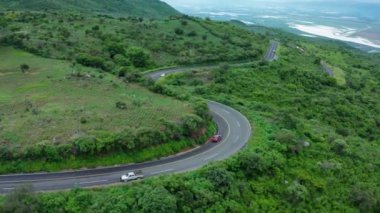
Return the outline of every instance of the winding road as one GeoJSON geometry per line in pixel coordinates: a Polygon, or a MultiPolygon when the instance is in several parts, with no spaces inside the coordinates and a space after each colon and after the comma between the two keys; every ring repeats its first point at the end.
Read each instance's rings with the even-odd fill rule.
{"type": "Polygon", "coordinates": [[[270,43],[270,47],[269,47],[265,56],[265,60],[269,61],[270,62],[278,59],[277,58],[276,52],[278,48],[279,44],[279,42],[275,41],[271,41],[270,43]]]}
{"type": "MultiPolygon", "coordinates": [[[[218,131],[222,136],[222,141],[218,143],[208,143],[192,150],[162,159],[138,164],[132,164],[101,168],[72,171],[49,173],[40,173],[22,174],[0,175],[0,193],[5,194],[10,192],[20,185],[32,185],[36,191],[48,191],[68,189],[75,187],[90,187],[120,183],[120,176],[128,171],[138,170],[142,170],[146,177],[174,173],[178,173],[193,170],[201,167],[213,161],[221,160],[225,159],[234,154],[244,147],[248,141],[251,135],[251,127],[249,121],[239,112],[227,106],[213,101],[208,101],[209,108],[214,120],[218,127],[218,131]]],[[[183,72],[195,68],[178,68],[156,71],[146,75],[157,81],[162,76],[172,73],[183,72]]]]}

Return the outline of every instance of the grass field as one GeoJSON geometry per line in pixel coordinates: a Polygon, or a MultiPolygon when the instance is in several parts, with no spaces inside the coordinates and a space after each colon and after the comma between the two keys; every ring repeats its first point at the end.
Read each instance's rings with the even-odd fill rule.
{"type": "Polygon", "coordinates": [[[150,127],[155,128],[159,127],[161,118],[172,121],[177,121],[182,115],[193,112],[188,104],[152,93],[147,90],[136,85],[128,85],[110,75],[100,73],[95,70],[78,66],[74,66],[70,63],[57,60],[45,59],[11,48],[0,48],[0,55],[1,61],[0,66],[0,145],[14,146],[18,147],[27,144],[38,143],[42,141],[50,141],[56,143],[66,143],[77,136],[83,134],[95,134],[100,131],[120,132],[126,129],[135,129],[141,127],[150,127]],[[21,73],[20,64],[27,64],[30,68],[27,72],[21,73]],[[116,102],[122,102],[126,104],[127,109],[123,110],[116,107],[116,102]],[[80,77],[70,74],[74,71],[82,73],[80,77]]]}

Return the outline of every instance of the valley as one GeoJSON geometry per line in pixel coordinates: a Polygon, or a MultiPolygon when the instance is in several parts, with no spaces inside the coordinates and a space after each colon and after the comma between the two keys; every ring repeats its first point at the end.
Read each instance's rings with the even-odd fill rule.
{"type": "Polygon", "coordinates": [[[337,4],[300,3],[292,14],[281,9],[287,2],[267,8],[251,4],[245,6],[241,0],[232,8],[222,7],[224,0],[193,1],[202,4],[198,7],[167,0],[177,11],[167,4],[159,1],[114,0],[107,2],[95,0],[76,1],[48,0],[31,1],[17,0],[0,0],[0,194],[0,212],[302,212],[378,212],[380,201],[380,131],[380,56],[377,52],[377,14],[371,5],[352,2],[338,11],[331,11],[337,4]],[[316,26],[340,37],[328,39],[311,32],[316,26]],[[129,183],[119,182],[128,178],[145,178],[129,183]],[[340,16],[339,20],[324,17],[340,16]]]}

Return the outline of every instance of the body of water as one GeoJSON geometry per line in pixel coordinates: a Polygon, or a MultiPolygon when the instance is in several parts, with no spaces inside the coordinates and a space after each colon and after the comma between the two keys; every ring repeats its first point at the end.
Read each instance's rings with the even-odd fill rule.
{"type": "Polygon", "coordinates": [[[254,25],[258,25],[283,29],[302,36],[313,37],[321,37],[339,40],[349,43],[351,45],[369,52],[375,52],[380,50],[380,3],[360,3],[356,2],[348,3],[341,3],[337,2],[333,3],[320,2],[316,3],[272,3],[231,4],[212,5],[208,6],[204,3],[202,6],[194,4],[174,4],[173,6],[180,11],[186,14],[201,17],[208,17],[215,20],[239,20],[247,24],[254,25]]]}

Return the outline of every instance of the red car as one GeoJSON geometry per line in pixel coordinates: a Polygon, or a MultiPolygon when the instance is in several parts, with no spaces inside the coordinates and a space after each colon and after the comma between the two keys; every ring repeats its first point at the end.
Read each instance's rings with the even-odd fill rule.
{"type": "Polygon", "coordinates": [[[222,136],[220,135],[215,135],[208,140],[211,142],[216,143],[221,141],[222,140],[222,136]]]}

